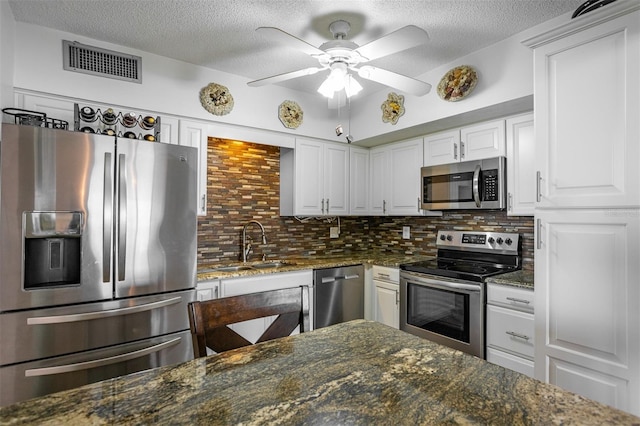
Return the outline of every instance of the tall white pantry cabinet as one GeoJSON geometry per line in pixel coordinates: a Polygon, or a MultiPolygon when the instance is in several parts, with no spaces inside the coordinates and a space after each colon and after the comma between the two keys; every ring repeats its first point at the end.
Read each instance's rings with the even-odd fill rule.
{"type": "Polygon", "coordinates": [[[535,262],[535,376],[539,379],[640,416],[640,74],[640,3],[636,0],[619,0],[523,42],[534,50],[534,114],[536,145],[537,192],[535,206],[536,239],[535,262]]]}

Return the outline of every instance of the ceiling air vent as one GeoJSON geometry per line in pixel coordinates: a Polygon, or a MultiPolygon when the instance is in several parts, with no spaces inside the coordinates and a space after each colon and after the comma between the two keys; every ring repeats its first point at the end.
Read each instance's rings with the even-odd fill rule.
{"type": "Polygon", "coordinates": [[[66,70],[138,83],[142,83],[141,70],[141,57],[122,53],[69,41],[63,39],[63,68],[66,70]]]}

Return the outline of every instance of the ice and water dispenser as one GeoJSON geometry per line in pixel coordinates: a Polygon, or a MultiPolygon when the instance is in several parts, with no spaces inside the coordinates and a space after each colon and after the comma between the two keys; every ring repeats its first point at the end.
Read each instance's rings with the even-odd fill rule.
{"type": "Polygon", "coordinates": [[[59,211],[37,212],[23,212],[23,228],[24,242],[23,246],[24,272],[24,286],[25,290],[68,285],[79,285],[81,271],[81,244],[83,217],[82,212],[63,212],[59,211]]]}

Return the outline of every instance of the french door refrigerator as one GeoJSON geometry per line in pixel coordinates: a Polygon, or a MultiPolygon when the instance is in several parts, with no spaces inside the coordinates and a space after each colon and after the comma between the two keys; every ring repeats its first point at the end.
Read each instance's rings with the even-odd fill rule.
{"type": "Polygon", "coordinates": [[[195,148],[84,133],[3,123],[0,147],[0,352],[0,406],[128,373],[184,361],[192,357],[186,304],[195,298],[196,268],[196,184],[197,152],[195,148]]]}

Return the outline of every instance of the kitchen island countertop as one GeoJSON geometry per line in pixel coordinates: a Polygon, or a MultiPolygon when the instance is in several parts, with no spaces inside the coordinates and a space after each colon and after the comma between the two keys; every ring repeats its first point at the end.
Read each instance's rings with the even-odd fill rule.
{"type": "Polygon", "coordinates": [[[367,425],[385,424],[412,425],[420,424],[565,425],[640,424],[639,418],[463,353],[371,321],[356,320],[191,361],[116,378],[20,403],[0,409],[0,425],[41,424],[285,424],[334,424],[367,425]]]}

